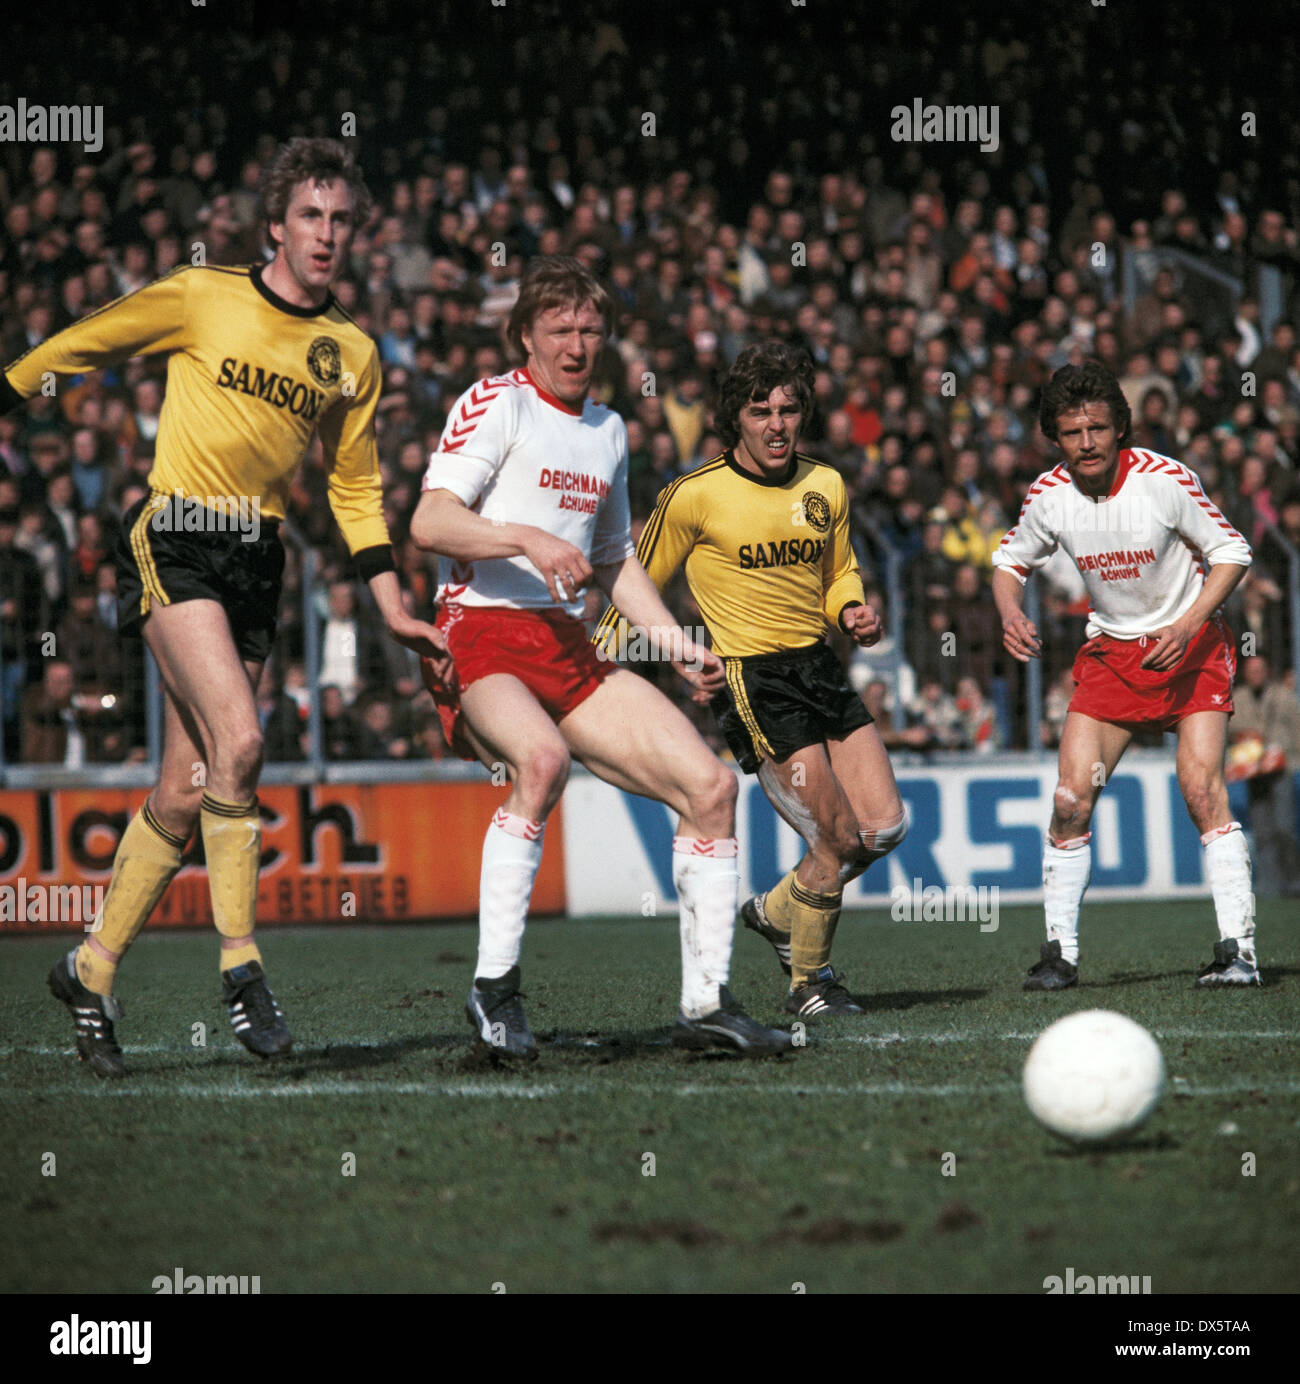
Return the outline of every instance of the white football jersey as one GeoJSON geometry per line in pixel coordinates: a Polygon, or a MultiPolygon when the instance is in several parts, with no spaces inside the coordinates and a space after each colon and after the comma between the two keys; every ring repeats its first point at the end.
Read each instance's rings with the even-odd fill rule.
{"type": "Polygon", "coordinates": [[[1208,567],[1227,562],[1249,567],[1253,559],[1250,545],[1206,496],[1197,474],[1175,460],[1144,449],[1122,449],[1111,492],[1096,501],[1076,487],[1064,463],[1039,476],[1029,490],[1018,519],[993,555],[993,566],[1013,571],[1023,584],[1031,571],[1043,566],[1059,545],[1077,565],[1089,597],[1088,638],[1104,633],[1118,639],[1133,639],[1156,632],[1186,612],[1199,596],[1208,567]]]}
{"type": "MultiPolygon", "coordinates": [[[[625,425],[617,413],[587,399],[579,410],[538,388],[524,368],[479,381],[460,397],[449,414],[437,451],[431,455],[421,489],[447,489],[485,519],[538,527],[576,546],[594,566],[618,562],[634,554],[627,487],[628,446],[625,425]]],[[[530,561],[524,556],[451,563],[439,590],[439,601],[476,606],[501,606],[518,609],[556,607],[543,578],[530,561]]],[[[560,607],[575,617],[582,616],[582,595],[560,607]]]]}

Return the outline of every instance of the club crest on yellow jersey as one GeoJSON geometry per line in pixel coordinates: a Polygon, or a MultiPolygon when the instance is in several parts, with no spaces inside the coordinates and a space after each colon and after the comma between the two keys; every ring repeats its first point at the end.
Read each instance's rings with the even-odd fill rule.
{"type": "Polygon", "coordinates": [[[338,344],[332,337],[321,336],[314,339],[308,349],[306,363],[312,378],[321,386],[328,387],[336,383],[341,376],[341,356],[338,344]]]}
{"type": "Polygon", "coordinates": [[[819,533],[827,532],[831,523],[831,507],[826,497],[817,491],[806,491],[802,497],[802,504],[804,516],[810,526],[819,533]]]}

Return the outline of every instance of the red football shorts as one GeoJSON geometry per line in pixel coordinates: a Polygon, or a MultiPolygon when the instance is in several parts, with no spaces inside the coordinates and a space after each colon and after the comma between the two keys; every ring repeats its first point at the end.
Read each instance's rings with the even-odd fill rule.
{"type": "Polygon", "coordinates": [[[429,659],[421,659],[423,681],[433,696],[448,745],[462,758],[477,759],[461,730],[460,693],[475,682],[492,674],[508,674],[520,680],[556,722],[585,701],[618,665],[600,658],[589,640],[583,623],[558,610],[519,610],[501,607],[478,607],[447,604],[440,609],[435,622],[444,633],[454,665],[451,686],[439,680],[429,659]]]}
{"type": "Polygon", "coordinates": [[[1150,636],[1134,640],[1121,640],[1102,634],[1086,642],[1075,659],[1073,674],[1077,687],[1068,708],[1100,721],[1167,731],[1190,713],[1209,710],[1233,713],[1231,694],[1236,664],[1231,632],[1221,618],[1211,618],[1189,644],[1183,659],[1173,670],[1161,671],[1141,668],[1141,663],[1157,642],[1150,636]]]}

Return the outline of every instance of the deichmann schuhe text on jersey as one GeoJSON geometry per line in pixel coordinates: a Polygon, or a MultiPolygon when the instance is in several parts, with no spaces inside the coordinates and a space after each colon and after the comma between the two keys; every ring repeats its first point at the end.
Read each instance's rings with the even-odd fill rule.
{"type": "MultiPolygon", "coordinates": [[[[627,434],[621,417],[602,405],[586,399],[581,408],[570,406],[536,386],[525,368],[479,381],[460,397],[451,410],[437,450],[430,458],[422,490],[446,489],[474,511],[493,521],[538,527],[574,545],[595,566],[619,563],[633,553],[627,485],[627,434]]],[[[522,556],[450,563],[439,592],[440,601],[471,605],[531,609],[556,607],[543,578],[527,557],[522,556]]],[[[581,595],[561,608],[580,618],[584,604],[581,595]]]]}

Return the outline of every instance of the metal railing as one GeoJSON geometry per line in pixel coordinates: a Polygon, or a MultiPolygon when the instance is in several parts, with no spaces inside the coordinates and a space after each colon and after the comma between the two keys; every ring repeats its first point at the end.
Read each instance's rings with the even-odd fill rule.
{"type": "MultiPolygon", "coordinates": [[[[1031,753],[1036,751],[1041,755],[1049,752],[1042,744],[1041,728],[1043,717],[1044,696],[1043,687],[1043,665],[1041,655],[1025,664],[1025,691],[1027,748],[1031,753]]],[[[1024,608],[1027,618],[1032,621],[1042,639],[1042,606],[1040,586],[1031,573],[1025,589],[1024,608]]]]}
{"type": "Polygon", "coordinates": [[[1231,326],[1245,286],[1241,280],[1223,271],[1204,259],[1171,247],[1155,246],[1138,252],[1126,241],[1122,261],[1122,290],[1125,312],[1131,321],[1139,296],[1150,288],[1156,273],[1161,269],[1170,269],[1178,282],[1178,291],[1189,299],[1196,309],[1207,341],[1216,339],[1220,332],[1231,326]]]}
{"type": "Polygon", "coordinates": [[[304,668],[309,700],[307,761],[316,779],[324,779],[325,761],[323,742],[323,724],[320,699],[321,630],[315,602],[319,556],[290,520],[286,519],[281,523],[280,535],[298,554],[301,561],[300,580],[304,642],[304,668]]]}
{"type": "Polygon", "coordinates": [[[864,512],[854,516],[856,525],[871,536],[883,562],[883,576],[888,610],[886,633],[893,638],[894,655],[889,670],[891,684],[892,718],[894,730],[906,729],[907,713],[903,703],[901,670],[906,660],[905,640],[906,598],[902,576],[903,559],[896,547],[889,541],[873,518],[864,512]]]}

